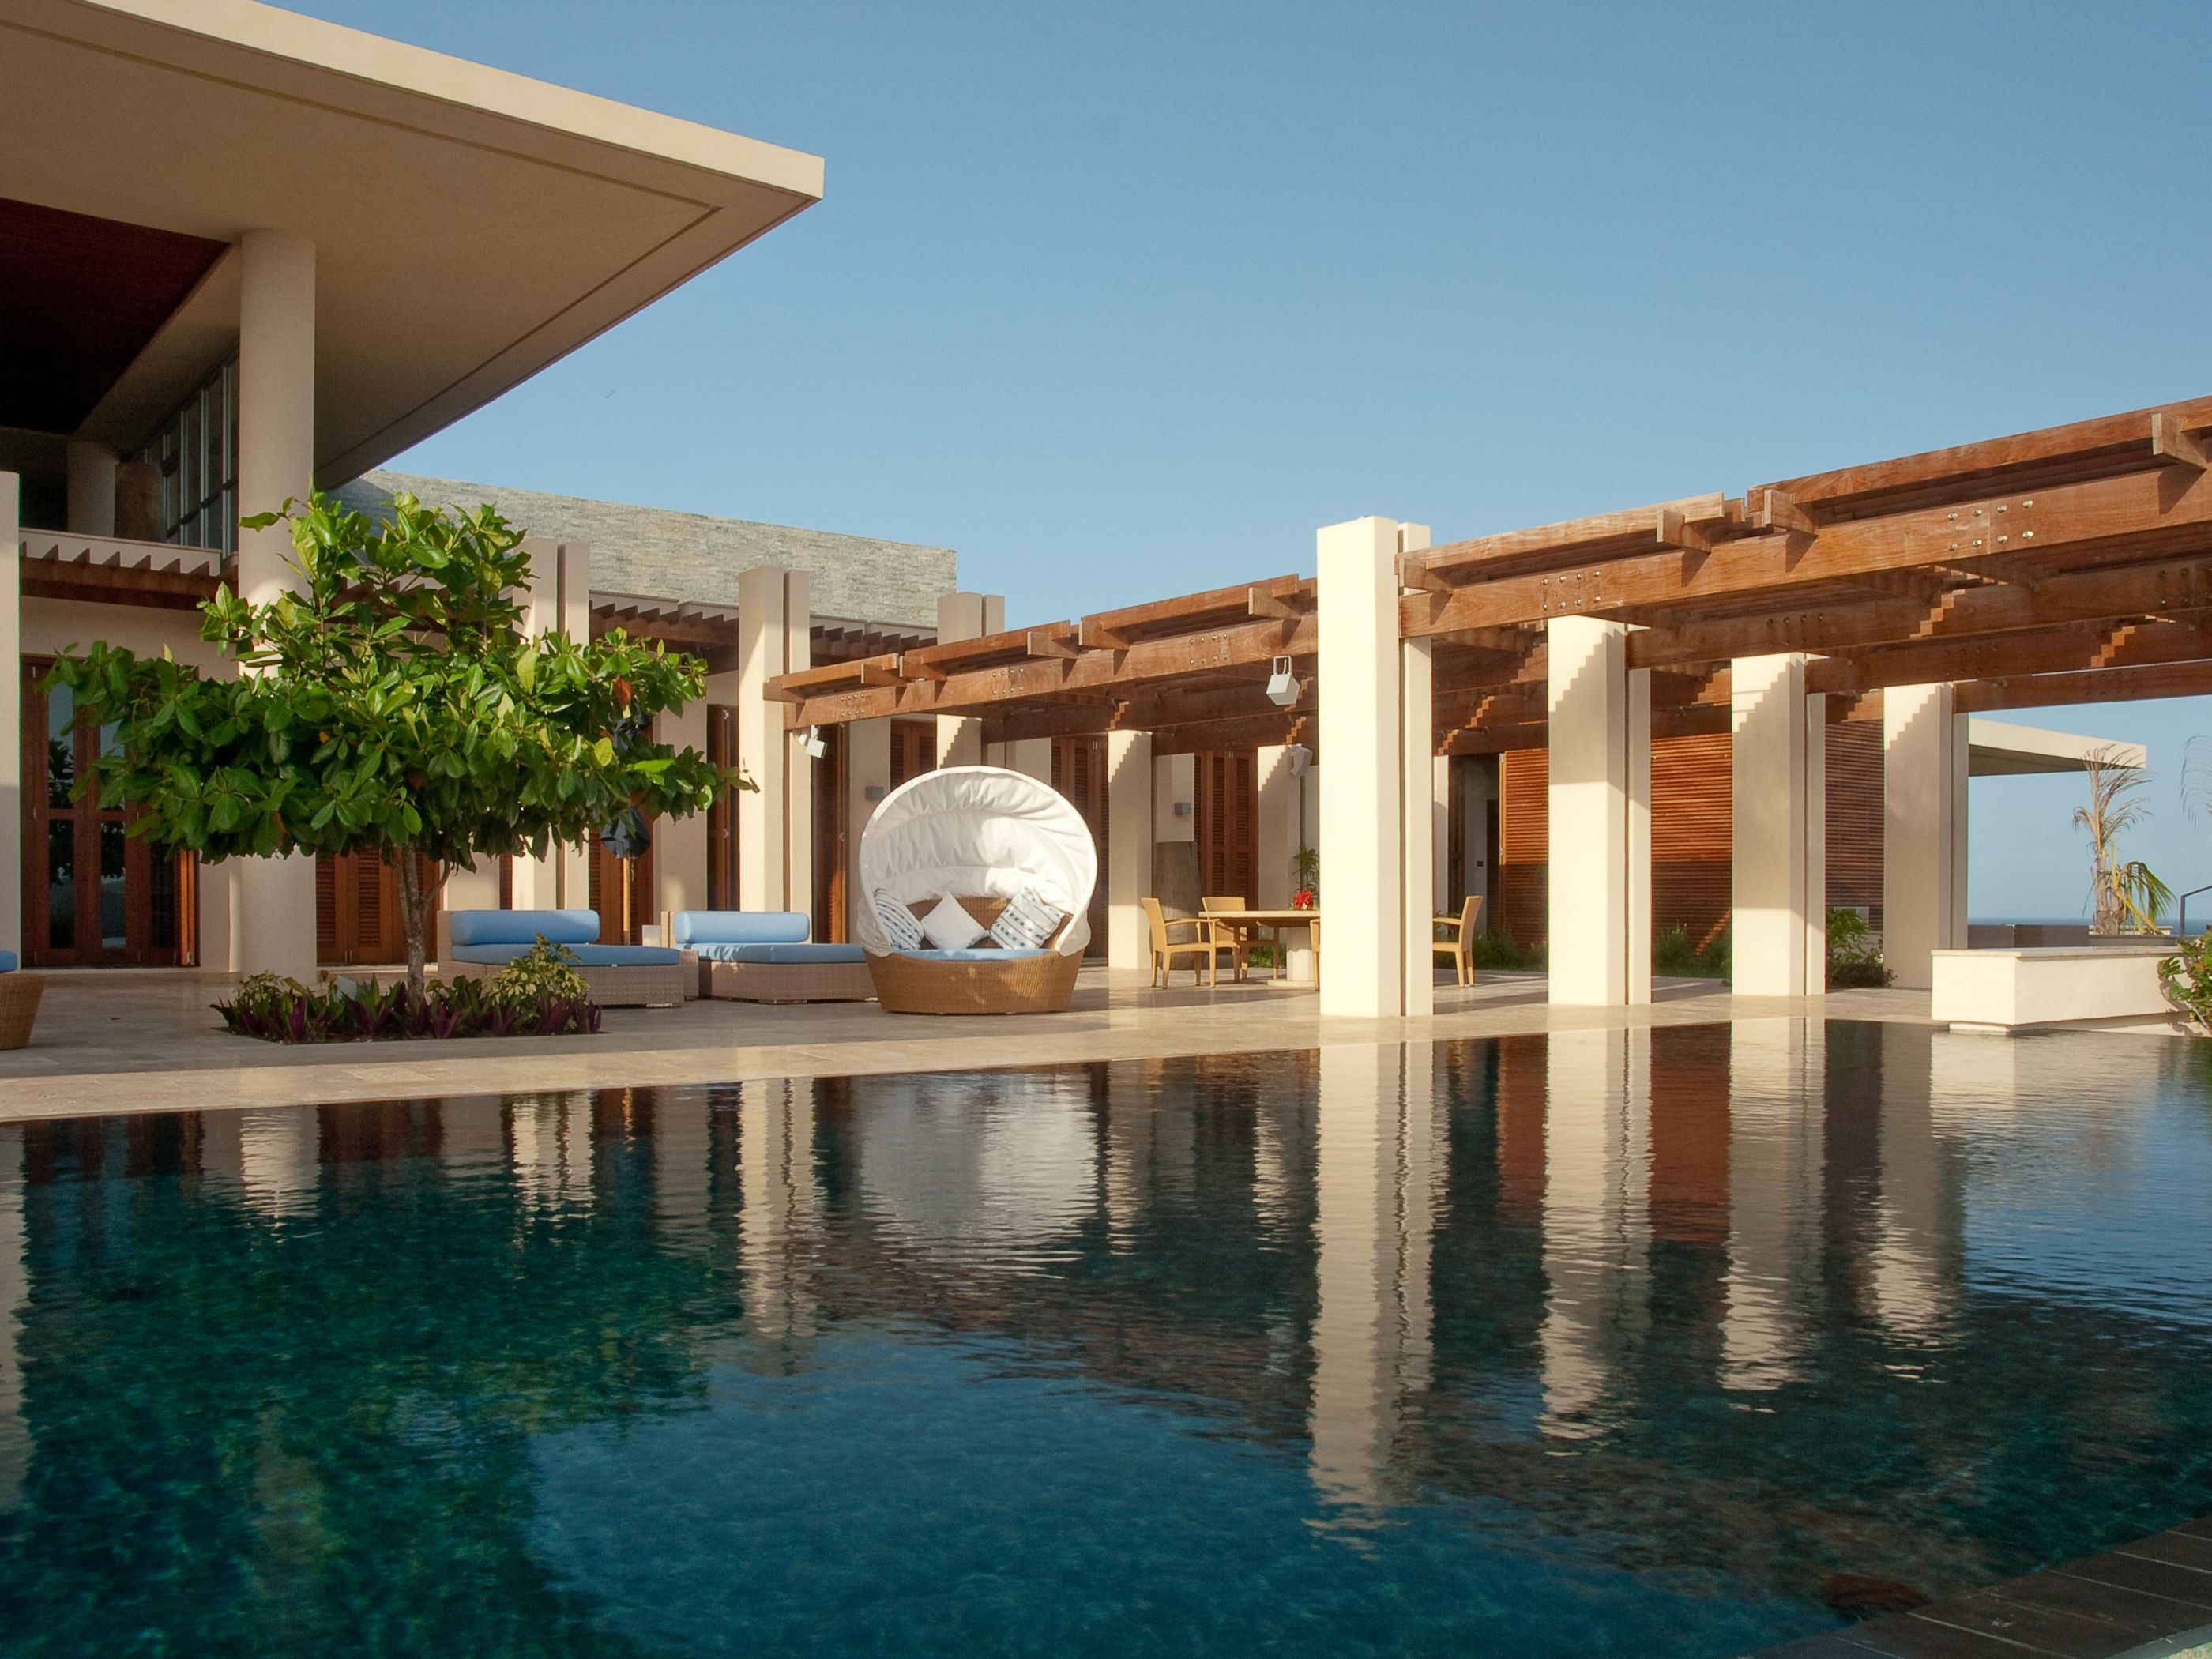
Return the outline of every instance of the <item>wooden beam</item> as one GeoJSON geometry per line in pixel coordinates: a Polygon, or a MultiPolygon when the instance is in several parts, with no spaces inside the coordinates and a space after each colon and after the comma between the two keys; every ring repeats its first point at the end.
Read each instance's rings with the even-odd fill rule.
{"type": "Polygon", "coordinates": [[[1073,661],[1029,659],[946,673],[933,684],[846,690],[823,694],[805,705],[805,724],[828,725],[902,713],[969,713],[1000,702],[1049,699],[1057,693],[1139,687],[1158,682],[1267,663],[1276,656],[1311,657],[1317,650],[1317,619],[1308,616],[1291,623],[1271,620],[1249,621],[1212,631],[1135,642],[1125,652],[1086,652],[1073,661]]]}
{"type": "Polygon", "coordinates": [[[1309,727],[1310,716],[1286,709],[1268,714],[1233,720],[1195,724],[1154,731],[1151,747],[1155,757],[1198,752],[1209,750],[1236,750],[1298,742],[1309,727]]]}
{"type": "Polygon", "coordinates": [[[1654,538],[1660,546],[1702,553],[1711,553],[1714,544],[1711,538],[1702,530],[1692,526],[1680,511],[1668,507],[1657,509],[1654,538]]]}
{"type": "Polygon", "coordinates": [[[1789,591],[1934,564],[1972,563],[1985,556],[2032,552],[2039,558],[2148,556],[2186,542],[2212,542],[2212,481],[2197,473],[2179,491],[2168,490],[2159,474],[2144,472],[2093,480],[2046,491],[1831,525],[1810,543],[1774,532],[1717,544],[1709,554],[1668,550],[1584,563],[1571,570],[1505,575],[1443,595],[1413,594],[1401,600],[1401,635],[1421,638],[1473,627],[1529,623],[1566,614],[1612,615],[1630,605],[1692,604],[1723,597],[1789,591]]]}
{"type": "Polygon", "coordinates": [[[1957,685],[1954,696],[1954,708],[1960,713],[2197,696],[2212,693],[2212,659],[2082,672],[1988,679],[1957,685]]]}
{"type": "Polygon", "coordinates": [[[1246,606],[1247,613],[1251,617],[1293,621],[1306,611],[1295,607],[1290,600],[1261,588],[1254,587],[1248,590],[1246,606]]]}
{"type": "Polygon", "coordinates": [[[1812,535],[1817,534],[1819,527],[1809,514],[1785,490],[1770,486],[1758,492],[1759,507],[1753,521],[1758,528],[1769,531],[1778,530],[1812,535]]]}
{"type": "Polygon", "coordinates": [[[2203,472],[2212,462],[2203,445],[2183,430],[2181,416],[2173,411],[2160,410],[2151,416],[2151,447],[2153,455],[2162,463],[2184,467],[2203,472]]]}
{"type": "MultiPolygon", "coordinates": [[[[2108,642],[2104,631],[2075,629],[2063,633],[2021,634],[1984,639],[1881,647],[1849,658],[1830,658],[1808,665],[1808,692],[1856,692],[1884,686],[1951,682],[2088,670],[2108,642]]],[[[2212,626],[2181,623],[2145,623],[2106,656],[2108,662],[2124,665],[2162,663],[2212,656],[2212,626]]]]}
{"type": "Polygon", "coordinates": [[[1078,623],[1078,643],[1085,649],[1127,650],[1133,642],[1126,635],[1105,625],[1094,617],[1085,617],[1078,623]]]}
{"type": "Polygon", "coordinates": [[[1025,649],[1030,657],[1073,659],[1082,654],[1079,648],[1071,635],[1047,629],[1031,629],[1027,632],[1025,649]]]}
{"type": "Polygon", "coordinates": [[[1425,558],[1418,554],[1401,554],[1396,558],[1397,570],[1401,587],[1429,592],[1449,592],[1454,585],[1443,575],[1430,569],[1425,558]]]}
{"type": "Polygon", "coordinates": [[[1430,550],[1421,560],[1425,572],[1449,579],[1468,580],[1479,574],[1479,568],[1505,562],[1571,557],[1584,549],[1613,544],[1650,543],[1662,512],[1676,512],[1687,526],[1700,526],[1725,521],[1726,498],[1717,492],[1450,544],[1430,550]]]}

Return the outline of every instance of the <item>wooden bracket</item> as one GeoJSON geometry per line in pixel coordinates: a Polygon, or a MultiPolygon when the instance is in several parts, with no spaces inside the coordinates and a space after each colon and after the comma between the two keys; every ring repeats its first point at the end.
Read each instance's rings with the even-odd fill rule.
{"type": "Polygon", "coordinates": [[[1770,488],[1764,491],[1763,501],[1755,520],[1759,527],[1766,530],[1780,529],[1810,535],[1818,535],[1818,526],[1809,514],[1791,497],[1782,490],[1770,488]]]}
{"type": "Polygon", "coordinates": [[[1263,589],[1255,587],[1248,590],[1247,599],[1248,614],[1255,617],[1296,621],[1302,613],[1284,598],[1271,593],[1263,589]]]}
{"type": "Polygon", "coordinates": [[[1077,637],[1079,644],[1084,648],[1125,651],[1132,647],[1132,641],[1126,636],[1089,618],[1079,622],[1077,637]]]}
{"type": "Polygon", "coordinates": [[[2167,411],[2154,411],[2151,419],[2151,440],[2153,457],[2163,463],[2203,471],[2212,466],[2212,459],[2200,442],[2190,437],[2182,428],[2178,416],[2167,411]]]}
{"type": "Polygon", "coordinates": [[[942,682],[949,678],[946,670],[925,661],[917,661],[902,653],[898,661],[896,672],[902,681],[920,680],[942,682]]]}
{"type": "Polygon", "coordinates": [[[865,686],[887,686],[896,685],[902,683],[896,666],[872,660],[866,660],[858,665],[860,684],[865,686]]]}
{"type": "Polygon", "coordinates": [[[1454,591],[1454,585],[1428,567],[1426,560],[1418,555],[1401,554],[1396,557],[1397,572],[1401,587],[1425,592],[1447,594],[1454,591]]]}
{"type": "Polygon", "coordinates": [[[1028,656],[1073,659],[1082,654],[1076,642],[1042,629],[1032,629],[1026,632],[1024,647],[1028,656]]]}
{"type": "Polygon", "coordinates": [[[1656,510],[1656,542],[1662,547],[1705,553],[1712,551],[1712,541],[1704,531],[1692,526],[1680,510],[1663,507],[1656,510]]]}

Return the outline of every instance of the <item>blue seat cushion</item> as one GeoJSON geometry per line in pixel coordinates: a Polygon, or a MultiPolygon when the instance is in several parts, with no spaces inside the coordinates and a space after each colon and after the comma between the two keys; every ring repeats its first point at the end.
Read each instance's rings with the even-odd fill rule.
{"type": "Polygon", "coordinates": [[[806,940],[810,929],[809,919],[801,913],[714,910],[686,910],[675,913],[672,920],[672,944],[684,947],[718,945],[795,944],[806,940]]]}
{"type": "Polygon", "coordinates": [[[925,949],[898,953],[914,960],[953,963],[1000,963],[1033,959],[1048,956],[1050,952],[1043,949],[1020,949],[978,947],[957,950],[925,949]]]}
{"type": "Polygon", "coordinates": [[[736,963],[772,964],[864,963],[866,953],[859,945],[818,943],[703,943],[694,947],[697,955],[709,960],[736,963]]]}
{"type": "MultiPolygon", "coordinates": [[[[573,943],[566,945],[583,967],[669,966],[679,963],[680,953],[672,947],[598,945],[594,943],[573,943]]],[[[534,946],[534,939],[529,943],[515,942],[455,945],[449,953],[454,961],[481,965],[505,965],[527,953],[534,946]]]]}
{"type": "Polygon", "coordinates": [[[553,910],[513,910],[477,909],[453,911],[447,916],[447,938],[453,946],[490,946],[517,945],[528,948],[540,934],[551,942],[576,945],[596,941],[599,933],[599,920],[595,911],[586,909],[553,910]]]}
{"type": "Polygon", "coordinates": [[[11,951],[0,950],[0,973],[14,972],[17,970],[19,963],[16,953],[11,951]]]}

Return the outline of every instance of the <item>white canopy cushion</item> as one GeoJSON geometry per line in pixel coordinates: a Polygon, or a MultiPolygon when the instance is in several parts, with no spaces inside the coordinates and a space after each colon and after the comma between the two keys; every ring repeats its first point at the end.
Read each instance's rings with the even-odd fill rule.
{"type": "MultiPolygon", "coordinates": [[[[1096,848],[1088,828],[1073,805],[1049,786],[1024,774],[993,767],[952,767],[922,774],[892,791],[878,806],[862,835],[858,875],[864,891],[927,908],[945,895],[1013,900],[1029,892],[1072,917],[1055,944],[1060,955],[1080,956],[1091,939],[1085,915],[1098,873],[1096,848]]],[[[896,951],[872,904],[860,908],[854,921],[860,944],[879,956],[896,951]]]]}

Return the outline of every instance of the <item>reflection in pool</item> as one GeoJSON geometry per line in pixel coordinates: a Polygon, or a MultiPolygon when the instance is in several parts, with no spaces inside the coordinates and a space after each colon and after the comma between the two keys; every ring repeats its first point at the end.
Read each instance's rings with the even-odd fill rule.
{"type": "Polygon", "coordinates": [[[2188,1045],[2085,1036],[2000,1041],[1893,1027],[1775,1022],[969,1074],[0,1126],[0,1654],[1423,1653],[1733,1655],[1911,1595],[1942,1595],[2211,1512],[2212,1091],[2188,1045]]]}

